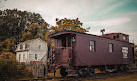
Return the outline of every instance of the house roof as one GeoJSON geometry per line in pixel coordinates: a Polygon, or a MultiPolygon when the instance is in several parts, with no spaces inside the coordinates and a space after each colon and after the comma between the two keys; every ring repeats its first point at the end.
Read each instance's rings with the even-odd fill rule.
{"type": "Polygon", "coordinates": [[[24,44],[23,43],[27,44],[30,43],[35,40],[39,39],[41,38],[36,38],[38,39],[33,39],[22,42],[18,43],[20,44],[24,44]]]}

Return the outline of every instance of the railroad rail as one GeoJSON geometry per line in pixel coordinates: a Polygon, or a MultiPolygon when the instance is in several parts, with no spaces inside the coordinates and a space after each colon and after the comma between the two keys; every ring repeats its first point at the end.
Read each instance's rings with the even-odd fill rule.
{"type": "Polygon", "coordinates": [[[78,81],[89,80],[100,79],[112,77],[124,75],[133,74],[137,73],[137,69],[134,70],[133,70],[126,72],[118,72],[104,73],[97,73],[91,76],[83,77],[77,76],[73,76],[59,77],[52,77],[52,78],[50,77],[45,78],[31,79],[27,79],[13,80],[9,80],[12,81],[51,81],[49,80],[54,81],[51,79],[55,78],[53,79],[56,79],[56,81],[78,81]]]}
{"type": "Polygon", "coordinates": [[[89,77],[90,76],[85,77],[75,76],[68,76],[64,78],[63,77],[59,77],[55,78],[59,80],[56,81],[74,81],[72,80],[76,81],[75,80],[79,81],[88,80],[101,79],[111,77],[119,76],[124,75],[133,74],[137,73],[137,70],[131,70],[133,71],[123,72],[118,72],[104,73],[97,73],[89,77]]]}

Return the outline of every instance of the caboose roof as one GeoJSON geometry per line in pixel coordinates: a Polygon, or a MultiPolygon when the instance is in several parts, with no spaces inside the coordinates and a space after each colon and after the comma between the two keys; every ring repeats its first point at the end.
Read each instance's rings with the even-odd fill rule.
{"type": "Polygon", "coordinates": [[[48,36],[51,38],[55,38],[61,35],[71,34],[72,35],[77,35],[75,34],[80,33],[82,32],[70,31],[58,31],[48,36]]]}
{"type": "Polygon", "coordinates": [[[103,35],[107,35],[116,34],[120,34],[130,36],[128,34],[122,33],[108,33],[103,35]]]}
{"type": "MultiPolygon", "coordinates": [[[[58,31],[48,36],[51,38],[55,38],[60,36],[63,35],[71,34],[72,35],[81,34],[90,35],[102,38],[113,40],[115,39],[113,39],[101,36],[91,34],[79,32],[73,31],[66,30],[68,31],[58,31]]],[[[130,42],[122,41],[120,42],[124,42],[128,43],[130,42]]],[[[114,40],[116,41],[121,41],[119,40],[114,40]]],[[[123,34],[125,35],[126,35],[128,34],[123,34]]],[[[120,33],[122,34],[124,33],[120,33]]],[[[110,34],[110,33],[109,32],[109,34],[110,34]]]]}

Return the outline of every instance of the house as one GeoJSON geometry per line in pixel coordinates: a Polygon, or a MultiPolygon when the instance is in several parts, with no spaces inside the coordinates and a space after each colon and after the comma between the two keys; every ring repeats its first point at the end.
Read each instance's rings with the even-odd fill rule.
{"type": "Polygon", "coordinates": [[[34,62],[38,62],[42,60],[44,58],[45,61],[47,61],[47,52],[48,48],[47,47],[47,43],[41,39],[39,38],[35,39],[29,40],[19,43],[17,46],[16,53],[16,60],[19,62],[23,62],[27,63],[34,62]]]}

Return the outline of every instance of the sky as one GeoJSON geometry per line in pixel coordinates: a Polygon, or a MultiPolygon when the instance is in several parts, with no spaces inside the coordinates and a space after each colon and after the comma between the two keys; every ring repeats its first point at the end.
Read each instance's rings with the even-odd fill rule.
{"type": "Polygon", "coordinates": [[[54,26],[56,25],[55,19],[58,18],[60,19],[65,18],[74,19],[79,18],[79,19],[83,24],[82,28],[86,28],[90,27],[90,29],[88,33],[96,35],[101,35],[100,29],[105,29],[105,34],[108,33],[115,33],[113,32],[120,33],[118,32],[128,34],[130,39],[130,42],[137,44],[137,0],[0,0],[0,10],[9,9],[13,9],[15,8],[19,10],[32,12],[39,13],[46,22],[54,26]]]}

